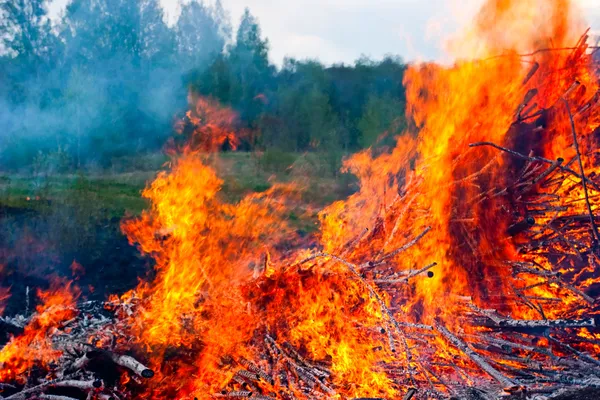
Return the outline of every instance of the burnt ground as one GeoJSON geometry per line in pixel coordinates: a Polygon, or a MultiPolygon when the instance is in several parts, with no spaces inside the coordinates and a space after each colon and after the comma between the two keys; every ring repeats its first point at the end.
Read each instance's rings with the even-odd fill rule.
{"type": "Polygon", "coordinates": [[[110,216],[101,212],[93,213],[82,213],[73,207],[47,213],[25,208],[0,206],[0,287],[10,288],[10,295],[3,315],[12,315],[25,312],[28,306],[27,291],[29,287],[29,311],[35,306],[35,292],[36,288],[47,289],[54,280],[72,281],[81,291],[82,298],[90,300],[104,300],[111,294],[120,294],[135,287],[139,278],[146,276],[152,269],[150,258],[141,256],[139,250],[128,243],[127,239],[120,231],[120,218],[110,216]]]}
{"type": "Polygon", "coordinates": [[[590,388],[588,389],[583,389],[570,391],[552,398],[554,400],[600,400],[600,388],[590,388]]]}

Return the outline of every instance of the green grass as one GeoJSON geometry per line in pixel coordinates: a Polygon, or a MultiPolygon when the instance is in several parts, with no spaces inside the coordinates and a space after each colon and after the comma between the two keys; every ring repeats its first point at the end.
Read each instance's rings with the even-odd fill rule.
{"type": "Polygon", "coordinates": [[[132,177],[128,174],[106,175],[69,175],[65,174],[42,178],[23,175],[4,175],[0,177],[0,205],[17,208],[34,210],[43,213],[48,213],[54,207],[69,205],[74,202],[92,202],[95,209],[103,210],[107,217],[120,217],[126,213],[138,214],[147,206],[147,202],[141,197],[141,191],[145,185],[146,180],[151,178],[153,174],[147,173],[145,177],[138,176],[132,177]]]}
{"type": "MultiPolygon", "coordinates": [[[[34,210],[40,213],[51,213],[58,207],[82,208],[79,214],[87,214],[109,218],[120,218],[126,215],[137,215],[149,205],[141,196],[141,191],[163,166],[166,160],[165,156],[158,154],[141,156],[137,158],[121,158],[108,171],[82,172],[75,174],[55,174],[44,176],[29,174],[0,174],[0,206],[34,210]]],[[[262,192],[269,189],[274,182],[295,183],[305,210],[313,210],[308,213],[291,209],[290,222],[303,231],[315,230],[317,211],[324,206],[348,194],[353,182],[346,176],[338,174],[322,162],[319,155],[270,152],[262,154],[244,153],[225,153],[210,158],[208,162],[223,180],[222,196],[226,201],[235,202],[252,192],[262,192]]]]}

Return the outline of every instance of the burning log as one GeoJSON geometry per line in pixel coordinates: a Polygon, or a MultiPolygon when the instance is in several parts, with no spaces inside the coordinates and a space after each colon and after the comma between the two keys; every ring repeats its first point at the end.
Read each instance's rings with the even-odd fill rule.
{"type": "Polygon", "coordinates": [[[506,234],[509,236],[515,236],[530,228],[535,225],[535,219],[532,217],[528,217],[512,225],[507,229],[506,234]]]}
{"type": "Polygon", "coordinates": [[[253,363],[242,357],[239,361],[241,365],[242,365],[246,368],[251,372],[255,374],[258,378],[261,378],[272,385],[274,384],[274,380],[271,376],[255,365],[253,363]]]}
{"type": "Polygon", "coordinates": [[[46,389],[55,387],[66,388],[73,388],[85,391],[91,391],[98,388],[98,382],[95,380],[84,381],[70,380],[64,380],[62,381],[52,381],[36,386],[26,389],[4,398],[7,400],[25,400],[44,392],[46,389]]]}
{"type": "Polygon", "coordinates": [[[405,245],[393,251],[382,256],[381,259],[369,265],[370,267],[374,267],[383,264],[387,260],[394,257],[404,251],[415,245],[420,240],[431,230],[431,227],[429,226],[412,240],[405,245]]]}
{"type": "Polygon", "coordinates": [[[528,91],[525,96],[522,102],[519,106],[516,113],[518,119],[520,119],[521,113],[523,110],[529,103],[538,93],[538,89],[537,88],[533,88],[528,91]]]}
{"type": "Polygon", "coordinates": [[[403,400],[410,400],[414,397],[417,392],[417,389],[413,388],[410,388],[406,394],[403,398],[403,400]]]}
{"type": "Polygon", "coordinates": [[[576,355],[580,358],[588,362],[597,366],[600,366],[600,361],[594,358],[583,352],[581,352],[575,349],[571,346],[556,339],[549,335],[548,334],[548,339],[553,342],[567,349],[571,352],[576,355]]]}
{"type": "Polygon", "coordinates": [[[223,393],[217,394],[215,394],[214,397],[235,398],[249,398],[254,394],[250,391],[232,391],[222,394],[223,393]]]}
{"type": "Polygon", "coordinates": [[[527,84],[531,78],[535,75],[538,70],[540,66],[541,65],[537,62],[534,62],[532,66],[528,72],[522,83],[523,86],[527,84]]]}
{"type": "Polygon", "coordinates": [[[327,378],[332,374],[329,371],[318,368],[314,366],[310,363],[296,351],[290,343],[284,341],[283,347],[286,354],[297,362],[303,366],[307,368],[316,376],[320,378],[327,378]]]}
{"type": "Polygon", "coordinates": [[[561,166],[564,161],[563,157],[558,159],[540,175],[533,180],[532,183],[534,185],[544,180],[558,168],[561,166]]]}
{"type": "MultiPolygon", "coordinates": [[[[145,378],[150,378],[154,376],[154,372],[132,357],[125,355],[120,355],[110,352],[105,352],[115,364],[128,369],[132,371],[139,376],[145,378]]],[[[88,352],[87,357],[93,358],[93,352],[88,352]]]]}
{"type": "MultiPolygon", "coordinates": [[[[400,283],[408,283],[410,278],[412,278],[430,270],[430,269],[437,266],[437,262],[434,262],[418,270],[408,273],[407,276],[401,279],[376,279],[372,281],[375,283],[393,284],[400,283]]],[[[433,278],[433,273],[429,271],[428,276],[433,278]]]]}
{"type": "Polygon", "coordinates": [[[236,377],[240,377],[251,381],[256,381],[260,380],[260,376],[257,375],[257,374],[250,372],[246,370],[241,370],[236,372],[236,375],[234,375],[234,380],[236,377]]]}
{"type": "Polygon", "coordinates": [[[531,329],[562,328],[585,328],[596,327],[595,321],[593,318],[581,320],[523,320],[503,319],[484,326],[503,329],[518,329],[527,328],[531,329]]]}

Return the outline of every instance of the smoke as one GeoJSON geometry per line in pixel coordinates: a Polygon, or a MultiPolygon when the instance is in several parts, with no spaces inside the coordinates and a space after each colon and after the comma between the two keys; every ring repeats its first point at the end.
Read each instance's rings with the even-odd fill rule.
{"type": "Polygon", "coordinates": [[[154,151],[160,148],[171,131],[174,115],[186,108],[186,78],[193,71],[203,71],[224,49],[229,22],[219,3],[212,7],[196,1],[183,6],[179,21],[172,26],[167,25],[158,0],[72,0],[51,27],[47,14],[47,2],[43,0],[18,0],[12,5],[0,4],[5,35],[0,35],[3,50],[0,56],[0,164],[2,170],[16,170],[29,167],[38,157],[59,153],[69,159],[64,167],[110,166],[114,158],[154,151]],[[37,9],[39,15],[31,15],[31,9],[37,9]]]}

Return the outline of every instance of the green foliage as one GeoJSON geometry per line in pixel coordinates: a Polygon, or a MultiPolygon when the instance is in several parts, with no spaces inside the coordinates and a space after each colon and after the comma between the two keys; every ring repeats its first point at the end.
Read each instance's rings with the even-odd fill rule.
{"type": "Polygon", "coordinates": [[[387,95],[381,96],[371,95],[367,102],[362,116],[358,123],[358,128],[361,134],[359,140],[362,147],[369,147],[379,142],[389,143],[395,136],[401,134],[406,128],[406,122],[404,116],[405,105],[403,101],[391,97],[387,95]]]}
{"type": "Polygon", "coordinates": [[[51,32],[51,28],[49,19],[46,14],[48,4],[48,0],[1,0],[0,5],[0,40],[3,48],[9,51],[9,56],[16,58],[20,61],[25,61],[29,67],[35,67],[34,63],[38,62],[52,50],[52,46],[57,45],[55,38],[51,32]]]}
{"type": "Polygon", "coordinates": [[[269,61],[269,43],[262,33],[259,21],[246,8],[233,41],[231,23],[219,0],[212,5],[196,0],[184,3],[179,20],[172,27],[166,24],[159,0],[71,0],[55,29],[51,29],[47,12],[47,0],[0,0],[0,10],[4,17],[0,24],[0,35],[5,52],[0,58],[0,162],[3,169],[16,169],[39,162],[38,155],[64,153],[63,170],[90,167],[117,170],[138,170],[144,166],[130,164],[133,155],[154,153],[161,148],[172,132],[173,119],[186,111],[188,90],[217,99],[238,112],[241,127],[253,133],[239,149],[265,151],[262,169],[283,168],[289,153],[315,152],[322,161],[319,166],[336,176],[343,157],[362,148],[378,144],[390,144],[405,128],[403,76],[406,67],[400,58],[388,57],[378,62],[364,58],[351,65],[324,66],[319,61],[286,59],[280,69],[269,61]],[[382,142],[377,139],[385,133],[387,138],[382,142]]]}

